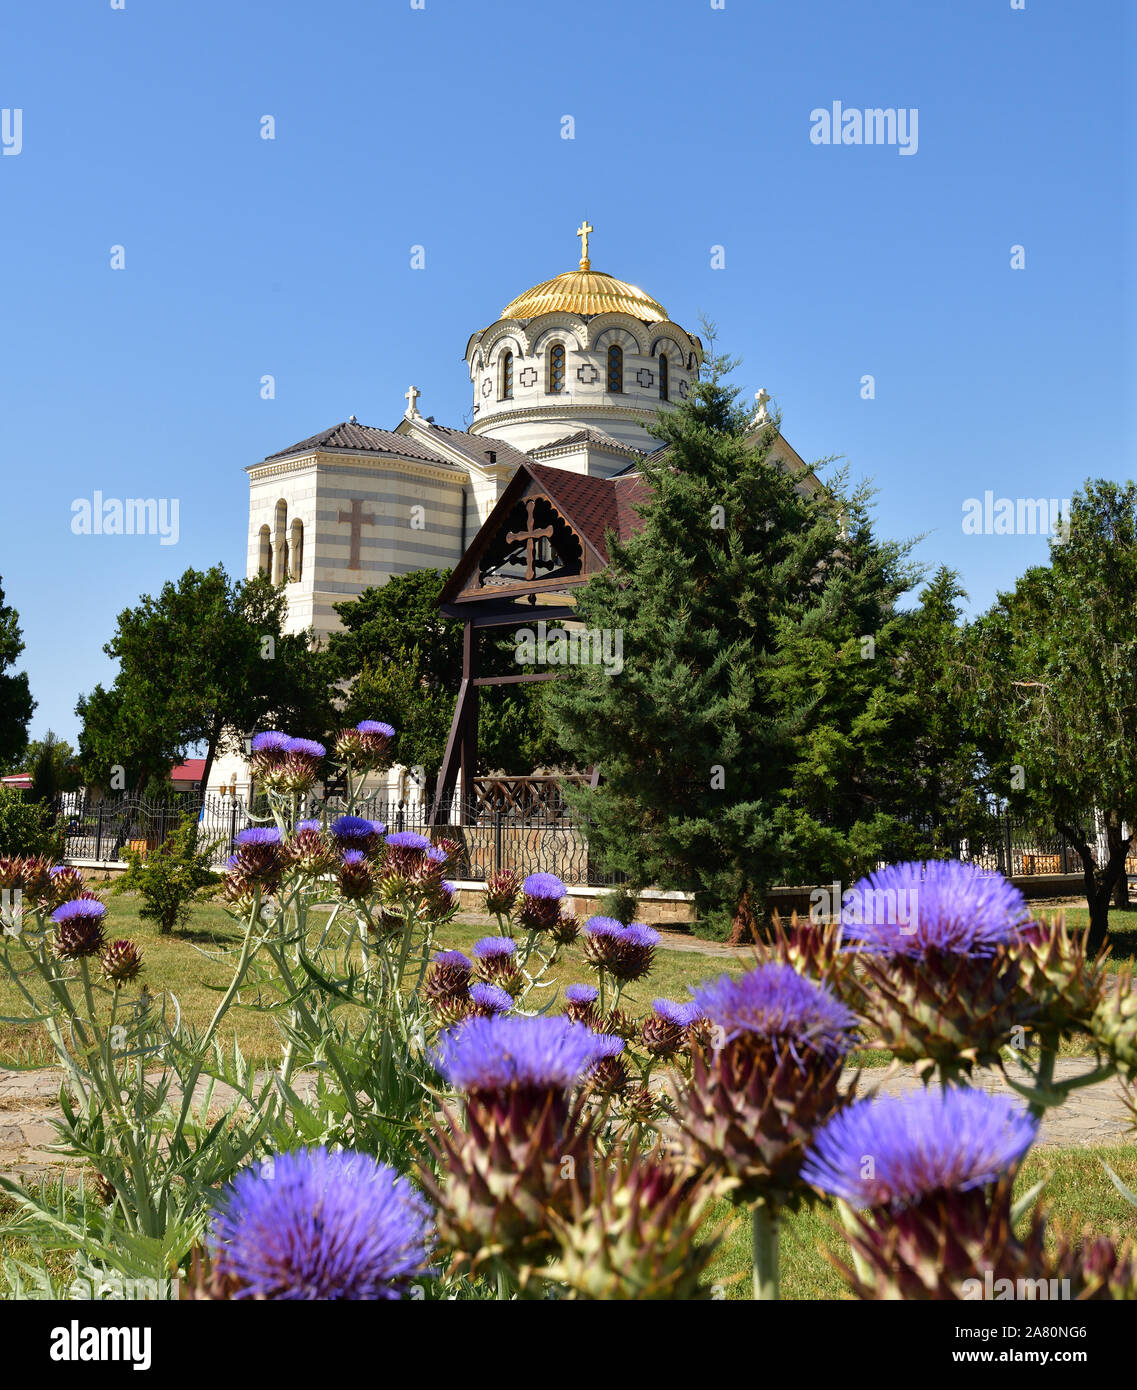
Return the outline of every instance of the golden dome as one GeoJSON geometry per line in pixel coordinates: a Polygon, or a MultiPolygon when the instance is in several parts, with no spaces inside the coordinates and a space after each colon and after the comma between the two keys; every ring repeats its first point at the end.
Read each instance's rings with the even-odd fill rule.
{"type": "Polygon", "coordinates": [[[559,310],[586,315],[620,312],[648,322],[667,322],[668,315],[664,307],[638,287],[603,273],[586,269],[566,272],[528,290],[511,301],[501,313],[503,319],[527,319],[559,310]]]}
{"type": "Polygon", "coordinates": [[[601,272],[591,271],[588,238],[594,228],[585,220],[576,233],[582,240],[582,254],[578,270],[566,272],[536,286],[512,300],[502,312],[501,319],[527,319],[559,310],[586,315],[620,312],[648,322],[667,322],[668,315],[664,307],[638,287],[601,272]]]}

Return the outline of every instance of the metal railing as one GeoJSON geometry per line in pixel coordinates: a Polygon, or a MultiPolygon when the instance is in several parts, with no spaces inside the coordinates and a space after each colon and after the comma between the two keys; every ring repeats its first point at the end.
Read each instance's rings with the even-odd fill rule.
{"type": "MultiPolygon", "coordinates": [[[[456,798],[446,805],[437,825],[432,826],[432,804],[425,802],[398,802],[376,795],[357,803],[353,813],[384,823],[389,832],[404,830],[456,840],[462,849],[455,877],[477,881],[505,868],[521,873],[552,872],[568,883],[610,886],[623,880],[623,875],[604,874],[589,854],[586,828],[561,799],[550,797],[526,808],[508,808],[476,795],[463,807],[456,798]]],[[[65,832],[65,858],[105,863],[120,861],[127,846],[145,853],[155,850],[186,815],[198,821],[205,841],[217,841],[212,860],[219,868],[231,852],[235,837],[242,830],[265,819],[268,807],[255,803],[251,809],[242,800],[197,793],[158,802],[127,795],[91,803],[82,802],[60,813],[65,832]]],[[[324,800],[308,798],[305,815],[330,821],[345,811],[343,800],[334,796],[324,800]]]]}

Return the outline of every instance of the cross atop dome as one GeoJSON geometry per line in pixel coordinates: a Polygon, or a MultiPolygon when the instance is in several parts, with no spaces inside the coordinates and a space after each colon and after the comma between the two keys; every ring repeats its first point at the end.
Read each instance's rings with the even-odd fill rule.
{"type": "Polygon", "coordinates": [[[595,230],[585,218],[575,234],[582,239],[582,251],[579,266],[580,271],[586,271],[590,270],[589,247],[588,242],[589,234],[595,230]]]}

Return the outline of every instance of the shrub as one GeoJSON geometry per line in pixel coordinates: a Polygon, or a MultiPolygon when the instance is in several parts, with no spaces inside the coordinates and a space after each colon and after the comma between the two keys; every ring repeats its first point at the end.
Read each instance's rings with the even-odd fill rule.
{"type": "Polygon", "coordinates": [[[191,904],[201,896],[204,890],[218,883],[221,877],[208,867],[217,841],[206,842],[201,838],[196,820],[187,816],[176,830],[170,833],[160,847],[147,857],[137,850],[125,848],[123,853],[130,866],[115,885],[114,892],[137,891],[145,902],[138,915],[157,923],[159,934],[168,934],[188,921],[191,904]]]}
{"type": "Polygon", "coordinates": [[[31,855],[49,855],[58,859],[62,852],[62,833],[49,807],[33,800],[25,800],[19,791],[0,784],[0,855],[7,856],[31,855]]]}
{"type": "Polygon", "coordinates": [[[620,885],[599,897],[597,905],[597,911],[599,915],[610,917],[626,925],[635,921],[638,908],[638,896],[626,887],[620,885]]]}

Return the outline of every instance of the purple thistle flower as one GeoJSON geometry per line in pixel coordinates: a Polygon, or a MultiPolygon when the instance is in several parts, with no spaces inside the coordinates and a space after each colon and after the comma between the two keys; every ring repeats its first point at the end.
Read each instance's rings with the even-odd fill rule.
{"type": "Polygon", "coordinates": [[[251,753],[287,753],[293,741],[289,736],[279,731],[272,730],[260,733],[254,736],[251,741],[251,753]]]}
{"type": "Polygon", "coordinates": [[[388,739],[394,737],[395,731],[392,726],[382,721],[362,720],[355,727],[356,731],[362,734],[379,735],[388,739]]]}
{"type": "Polygon", "coordinates": [[[618,936],[624,929],[624,924],[616,919],[597,915],[589,918],[584,925],[584,930],[588,935],[607,936],[618,936]]]}
{"type": "Polygon", "coordinates": [[[429,838],[415,832],[404,831],[390,834],[386,838],[386,844],[390,847],[397,849],[405,849],[416,850],[425,852],[432,847],[429,838]]]}
{"type": "Polygon", "coordinates": [[[52,912],[51,917],[56,924],[78,921],[95,921],[103,918],[107,910],[103,903],[95,899],[76,899],[63,904],[52,912]]]}
{"type": "Polygon", "coordinates": [[[855,1207],[903,1208],[937,1192],[964,1192],[993,1183],[1017,1164],[1036,1137],[1039,1121],[1012,1098],[969,1088],[951,1088],[859,1101],[835,1116],[817,1133],[801,1177],[855,1207]]]}
{"type": "Polygon", "coordinates": [[[619,1055],[625,1050],[625,1040],[618,1035],[607,1034],[597,1034],[597,1043],[594,1055],[594,1060],[599,1061],[619,1055]]]}
{"type": "Polygon", "coordinates": [[[846,936],[866,950],[889,956],[925,957],[932,950],[970,957],[992,956],[999,945],[1010,943],[1029,914],[1022,892],[1006,879],[957,860],[914,861],[888,866],[859,881],[851,891],[857,898],[841,912],[846,936]]]}
{"type": "Polygon", "coordinates": [[[355,866],[365,862],[366,857],[362,851],[355,849],[348,849],[343,852],[341,862],[345,866],[355,866]]]}
{"type": "Polygon", "coordinates": [[[465,954],[458,950],[444,950],[435,952],[432,958],[433,963],[471,971],[474,965],[465,954]]]}
{"type": "Polygon", "coordinates": [[[577,1004],[591,1004],[597,1000],[599,992],[596,986],[580,983],[574,983],[567,986],[564,991],[564,997],[567,1002],[577,1004]]]}
{"type": "Polygon", "coordinates": [[[553,899],[559,902],[565,895],[567,891],[566,886],[560,878],[550,873],[534,873],[525,878],[522,885],[522,892],[529,897],[540,899],[553,899]]]}
{"type": "Polygon", "coordinates": [[[288,753],[318,760],[326,756],[326,749],[324,745],[316,741],[300,738],[289,739],[288,753]]]}
{"type": "Polygon", "coordinates": [[[399,1298],[408,1281],[425,1273],[430,1223],[428,1206],[413,1188],[391,1168],[360,1152],[333,1152],[321,1148],[277,1155],[270,1165],[241,1171],[223,1194],[214,1221],[211,1242],[217,1274],[236,1285],[235,1299],[374,1300],[399,1298]]]}
{"type": "Polygon", "coordinates": [[[850,1050],[858,1018],[825,987],[798,974],[790,965],[768,962],[738,977],[724,974],[692,989],[696,1011],[722,1030],[727,1043],[749,1033],[773,1044],[786,1043],[793,1049],[804,1047],[834,1057],[850,1050]]]}
{"type": "Polygon", "coordinates": [[[663,1021],[685,1029],[697,1020],[700,1015],[699,1006],[693,1002],[684,1003],[661,998],[654,1000],[652,1006],[654,1014],[663,1021]]]}
{"type": "Polygon", "coordinates": [[[234,842],[238,847],[253,846],[278,846],[283,842],[280,830],[275,827],[250,827],[239,832],[235,838],[234,842]]]}
{"type": "Polygon", "coordinates": [[[435,845],[431,844],[424,852],[424,856],[427,861],[434,864],[445,864],[449,857],[445,850],[435,845]]]}
{"type": "Polygon", "coordinates": [[[634,923],[626,926],[615,919],[595,915],[585,923],[584,955],[586,960],[599,970],[607,970],[614,978],[624,981],[635,981],[650,971],[655,949],[661,938],[659,933],[641,923],[634,923]]]}
{"type": "Polygon", "coordinates": [[[483,982],[476,982],[469,987],[469,998],[477,1010],[487,1016],[505,1012],[513,1007],[513,998],[507,991],[495,985],[483,982]]]}
{"type": "Polygon", "coordinates": [[[498,1091],[511,1088],[566,1091],[576,1084],[607,1045],[591,1029],[560,1016],[529,1017],[501,1016],[490,1019],[473,1019],[439,1035],[439,1047],[431,1058],[436,1069],[453,1086],[464,1092],[498,1091]]]}
{"type": "Polygon", "coordinates": [[[344,815],[332,822],[330,828],[332,834],[335,838],[344,840],[363,839],[382,833],[385,828],[382,823],[351,815],[344,815]]]}
{"type": "Polygon", "coordinates": [[[308,819],[297,823],[295,829],[297,833],[307,831],[321,832],[322,828],[321,820],[316,819],[308,819]]]}
{"type": "Polygon", "coordinates": [[[474,945],[473,949],[474,955],[480,959],[487,959],[495,957],[513,957],[516,953],[516,944],[511,938],[502,936],[490,936],[478,940],[474,945]]]}

